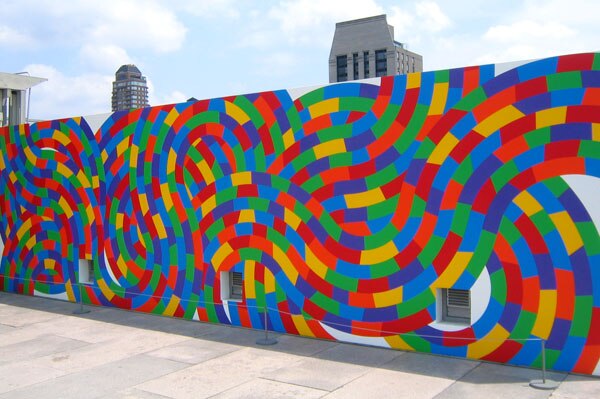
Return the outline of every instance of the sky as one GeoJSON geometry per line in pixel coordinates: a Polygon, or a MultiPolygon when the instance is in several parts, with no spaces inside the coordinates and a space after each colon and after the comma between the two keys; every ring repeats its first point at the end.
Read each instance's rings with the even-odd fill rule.
{"type": "Polygon", "coordinates": [[[336,22],[387,13],[387,22],[395,27],[395,40],[407,44],[408,49],[423,56],[425,71],[464,66],[532,59],[556,55],[600,50],[600,0],[419,0],[415,1],[401,0],[177,0],[2,0],[0,11],[0,71],[12,73],[23,72],[49,80],[32,89],[30,118],[49,119],[110,112],[110,97],[115,73],[121,64],[135,63],[148,80],[150,105],[158,105],[184,101],[190,97],[201,99],[253,92],[328,84],[328,59],[336,22]]]}

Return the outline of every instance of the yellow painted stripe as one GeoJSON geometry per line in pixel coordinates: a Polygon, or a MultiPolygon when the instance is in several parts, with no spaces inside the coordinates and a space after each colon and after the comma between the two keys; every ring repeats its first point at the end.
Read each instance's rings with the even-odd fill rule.
{"type": "Polygon", "coordinates": [[[298,278],[298,272],[285,253],[282,249],[275,245],[273,245],[273,256],[274,260],[278,263],[286,276],[290,281],[294,286],[298,278]]]}
{"type": "Polygon", "coordinates": [[[518,195],[514,200],[517,205],[529,216],[531,216],[542,210],[542,206],[539,203],[529,192],[524,191],[518,195]]]}
{"type": "Polygon", "coordinates": [[[177,155],[173,148],[171,148],[168,155],[167,162],[167,174],[171,174],[175,172],[177,155]]]}
{"type": "Polygon", "coordinates": [[[316,159],[319,159],[336,154],[346,152],[346,148],[345,143],[343,139],[335,139],[315,146],[313,150],[315,155],[316,159]]]}
{"type": "Polygon", "coordinates": [[[314,337],[314,335],[308,325],[306,321],[302,315],[291,315],[292,320],[298,332],[301,336],[314,337]]]}
{"type": "Polygon", "coordinates": [[[247,298],[256,298],[256,288],[255,284],[256,282],[254,278],[255,274],[255,270],[256,262],[252,260],[246,260],[244,268],[244,275],[253,277],[251,278],[244,278],[244,291],[247,298]]]}
{"type": "Polygon", "coordinates": [[[493,114],[489,116],[478,124],[473,130],[485,137],[489,136],[502,127],[507,125],[515,120],[520,118],[525,115],[515,107],[513,105],[509,105],[499,110],[493,114]]]}
{"type": "Polygon", "coordinates": [[[308,245],[305,245],[306,262],[309,268],[322,278],[325,279],[327,273],[329,269],[310,249],[308,245]]]}
{"type": "Polygon", "coordinates": [[[229,102],[225,102],[225,111],[227,115],[232,117],[235,120],[241,125],[242,125],[249,121],[250,117],[239,107],[233,103],[229,102]]]}
{"type": "Polygon", "coordinates": [[[128,147],[129,149],[129,143],[127,139],[123,139],[116,147],[117,153],[118,156],[122,156],[128,147]]]}
{"type": "Polygon", "coordinates": [[[119,255],[119,256],[116,260],[116,264],[119,270],[121,275],[123,275],[126,279],[128,276],[128,269],[122,256],[123,255],[119,255]]]}
{"type": "Polygon", "coordinates": [[[466,268],[473,255],[471,252],[457,252],[454,256],[449,264],[433,285],[432,288],[451,288],[456,282],[460,276],[466,268]]]}
{"type": "Polygon", "coordinates": [[[376,307],[382,307],[393,306],[398,304],[402,302],[403,294],[403,285],[398,287],[384,292],[378,292],[373,294],[374,303],[376,307]]]}
{"type": "Polygon", "coordinates": [[[358,208],[365,207],[379,203],[384,201],[385,197],[379,187],[363,192],[343,195],[345,200],[348,208],[358,208]]]}
{"type": "Polygon", "coordinates": [[[394,336],[390,336],[384,337],[386,341],[390,346],[392,348],[396,349],[414,351],[414,348],[412,347],[403,340],[400,336],[396,335],[394,336]]]}
{"type": "Polygon", "coordinates": [[[429,115],[439,115],[443,114],[446,103],[447,96],[448,94],[449,82],[435,83],[432,96],[431,105],[429,109],[429,115]]]}
{"type": "Polygon", "coordinates": [[[130,165],[133,167],[137,167],[137,163],[139,155],[139,148],[137,145],[133,144],[131,145],[130,156],[130,165]]]}
{"type": "Polygon", "coordinates": [[[215,196],[211,196],[204,201],[201,206],[202,213],[203,217],[207,216],[209,213],[213,211],[216,206],[216,198],[215,196]]]}
{"type": "Polygon", "coordinates": [[[600,123],[593,123],[592,126],[592,140],[600,142],[600,123]]]}
{"type": "Polygon", "coordinates": [[[549,216],[556,226],[559,233],[565,244],[567,251],[570,255],[580,249],[583,245],[582,239],[578,230],[572,219],[566,211],[555,213],[549,216]]]}
{"type": "Polygon", "coordinates": [[[334,98],[322,101],[308,107],[308,109],[312,118],[315,118],[323,115],[328,114],[339,111],[339,98],[334,98]]]}
{"type": "Polygon", "coordinates": [[[541,128],[565,123],[566,119],[567,107],[563,106],[564,107],[559,107],[547,109],[536,112],[536,128],[541,128]]]}
{"type": "Polygon", "coordinates": [[[284,222],[288,225],[295,230],[297,229],[301,222],[302,221],[298,215],[297,215],[292,211],[287,208],[284,208],[284,222]]]}
{"type": "Polygon", "coordinates": [[[113,291],[109,288],[104,279],[100,279],[96,281],[104,297],[105,296],[110,302],[115,295],[113,291]]]}
{"type": "Polygon", "coordinates": [[[249,209],[245,209],[240,211],[239,218],[239,222],[242,223],[252,223],[256,221],[255,216],[254,210],[249,209]]]}
{"type": "Polygon", "coordinates": [[[159,237],[160,238],[162,239],[167,237],[167,235],[166,231],[164,227],[164,224],[160,215],[156,214],[152,216],[153,223],[159,237]]]}
{"type": "Polygon", "coordinates": [[[146,193],[139,193],[138,196],[140,204],[141,211],[144,215],[148,213],[149,209],[149,206],[146,193]]]}
{"type": "Polygon", "coordinates": [[[284,147],[286,149],[287,149],[293,145],[295,141],[294,134],[294,133],[290,127],[282,136],[284,147]]]}
{"type": "Polygon", "coordinates": [[[275,292],[276,287],[275,286],[275,279],[273,274],[269,269],[265,268],[264,271],[264,285],[265,293],[270,293],[275,292]]]}
{"type": "Polygon", "coordinates": [[[536,320],[530,334],[538,337],[546,339],[549,337],[555,317],[557,304],[557,290],[540,290],[539,306],[536,319],[536,320]]]}
{"type": "Polygon", "coordinates": [[[170,191],[168,183],[162,183],[160,186],[161,197],[165,206],[167,211],[170,211],[173,207],[173,201],[171,195],[171,191],[170,191]]]}
{"type": "Polygon", "coordinates": [[[467,355],[468,358],[478,359],[483,357],[487,355],[493,351],[503,343],[510,335],[508,331],[501,326],[502,325],[497,324],[488,334],[477,341],[473,343],[468,346],[467,355]]]}
{"type": "Polygon", "coordinates": [[[72,210],[66,200],[62,197],[60,197],[58,201],[59,204],[65,215],[66,215],[70,218],[71,218],[73,214],[72,210]]]}
{"type": "Polygon", "coordinates": [[[203,159],[197,164],[197,165],[203,178],[207,185],[208,184],[212,184],[215,180],[215,179],[214,175],[207,162],[203,159]]]}
{"type": "MultiPolygon", "coordinates": [[[[69,301],[75,301],[75,297],[73,289],[73,286],[70,280],[66,282],[65,287],[66,294],[69,301]]],[[[111,294],[110,298],[108,295],[106,295],[107,299],[111,300],[113,295],[111,291],[112,296],[111,294]]],[[[103,282],[102,280],[98,280],[99,285],[101,281],[103,282]]]]}
{"type": "Polygon", "coordinates": [[[178,111],[174,108],[173,107],[165,119],[165,124],[172,127],[173,123],[179,115],[178,111]]]}
{"type": "Polygon", "coordinates": [[[173,316],[180,302],[180,300],[176,295],[172,295],[168,304],[163,314],[167,316],[173,316]]]}
{"type": "Polygon", "coordinates": [[[211,262],[215,270],[218,270],[223,261],[233,252],[233,250],[229,243],[225,242],[227,243],[222,244],[212,257],[211,262]]]}
{"type": "Polygon", "coordinates": [[[399,252],[393,241],[389,241],[382,246],[373,249],[365,250],[361,251],[361,258],[360,263],[363,264],[370,265],[382,262],[387,260],[395,256],[399,252]]]}
{"type": "Polygon", "coordinates": [[[421,73],[410,73],[406,75],[407,77],[407,89],[416,88],[420,87],[421,85],[421,73]]]}
{"type": "Polygon", "coordinates": [[[123,228],[124,224],[124,214],[120,213],[117,213],[115,220],[115,225],[116,229],[120,229],[123,228]]]}
{"type": "Polygon", "coordinates": [[[231,177],[232,184],[233,186],[237,186],[247,184],[251,184],[252,182],[251,177],[251,173],[247,171],[243,172],[241,172],[232,174],[231,177]]]}
{"type": "Polygon", "coordinates": [[[435,148],[428,160],[428,163],[439,165],[446,161],[451,151],[455,148],[459,141],[455,136],[450,133],[447,133],[438,144],[435,148]]]}

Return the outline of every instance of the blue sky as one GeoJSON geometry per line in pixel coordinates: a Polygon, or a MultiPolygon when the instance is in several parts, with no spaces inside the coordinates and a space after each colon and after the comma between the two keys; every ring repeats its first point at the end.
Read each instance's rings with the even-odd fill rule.
{"type": "Polygon", "coordinates": [[[110,112],[111,83],[118,67],[125,63],[135,63],[150,82],[150,104],[155,105],[183,101],[192,96],[198,99],[267,90],[318,85],[328,82],[328,56],[336,22],[386,13],[396,32],[396,40],[408,44],[409,49],[423,55],[425,71],[486,63],[506,62],[554,55],[598,50],[600,39],[600,2],[593,0],[532,0],[528,1],[452,0],[395,1],[383,0],[282,0],[278,1],[214,0],[167,1],[163,0],[2,0],[0,23],[0,72],[27,72],[50,80],[32,89],[31,118],[53,118],[110,112]]]}

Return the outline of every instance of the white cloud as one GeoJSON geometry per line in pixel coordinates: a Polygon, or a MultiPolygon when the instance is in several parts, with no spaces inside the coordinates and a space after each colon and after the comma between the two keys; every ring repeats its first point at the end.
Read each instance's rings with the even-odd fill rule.
{"type": "Polygon", "coordinates": [[[28,35],[20,32],[8,26],[0,25],[0,45],[3,45],[11,47],[15,47],[32,45],[35,40],[28,35]]]}
{"type": "Polygon", "coordinates": [[[538,22],[533,20],[526,19],[516,21],[511,24],[491,26],[483,36],[483,39],[501,42],[500,43],[529,41],[533,39],[553,40],[571,37],[575,35],[575,31],[559,22],[553,21],[538,22]]]}
{"type": "Polygon", "coordinates": [[[451,21],[447,15],[445,15],[437,3],[430,1],[416,3],[415,8],[418,19],[422,28],[434,32],[439,32],[451,26],[451,21]]]}
{"type": "Polygon", "coordinates": [[[69,116],[89,115],[110,112],[111,107],[110,100],[112,87],[110,75],[90,74],[85,74],[77,76],[66,76],[53,66],[41,64],[32,64],[23,68],[33,76],[45,77],[49,80],[31,89],[30,117],[34,119],[48,119],[61,118],[69,116]]]}
{"type": "Polygon", "coordinates": [[[284,34],[290,43],[307,43],[328,46],[332,45],[329,40],[333,32],[332,28],[336,22],[371,16],[385,13],[384,9],[373,0],[331,0],[327,1],[315,0],[288,0],[280,2],[268,11],[268,16],[278,24],[280,32],[284,34]]]}
{"type": "Polygon", "coordinates": [[[187,0],[185,1],[179,1],[174,3],[170,3],[172,6],[191,14],[206,19],[214,19],[221,18],[236,19],[240,18],[239,5],[235,0],[187,0]]]}
{"type": "Polygon", "coordinates": [[[95,70],[102,70],[106,71],[115,70],[121,65],[125,64],[134,63],[134,62],[125,49],[115,45],[101,45],[89,43],[82,46],[80,50],[80,56],[82,63],[95,70]]]}
{"type": "Polygon", "coordinates": [[[180,50],[186,35],[186,28],[168,3],[155,0],[94,0],[84,1],[50,0],[22,0],[7,9],[4,20],[10,30],[21,32],[21,28],[37,41],[63,47],[83,46],[91,43],[100,46],[117,46],[127,49],[140,49],[149,50],[159,53],[180,50]]]}

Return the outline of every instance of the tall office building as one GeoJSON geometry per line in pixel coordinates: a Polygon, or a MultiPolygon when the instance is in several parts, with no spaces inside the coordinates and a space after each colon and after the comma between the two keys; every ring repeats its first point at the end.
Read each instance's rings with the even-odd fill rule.
{"type": "Polygon", "coordinates": [[[112,111],[125,110],[137,108],[141,108],[149,106],[148,99],[148,91],[146,79],[135,65],[131,64],[127,64],[120,67],[115,74],[115,81],[113,82],[112,99],[112,111]]]}
{"type": "Polygon", "coordinates": [[[394,27],[387,23],[386,15],[377,16],[337,23],[329,58],[329,83],[417,72],[422,72],[423,68],[422,56],[407,50],[405,44],[394,40],[394,27]]]}

